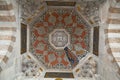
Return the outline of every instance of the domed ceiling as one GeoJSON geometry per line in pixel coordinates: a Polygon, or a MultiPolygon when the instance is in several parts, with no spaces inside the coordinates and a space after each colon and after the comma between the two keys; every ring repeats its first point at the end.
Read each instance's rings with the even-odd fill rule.
{"type": "Polygon", "coordinates": [[[90,54],[91,48],[91,37],[91,28],[94,27],[98,26],[100,21],[99,14],[99,6],[100,6],[107,0],[17,0],[18,3],[20,7],[19,12],[21,16],[21,23],[29,25],[27,28],[30,29],[28,33],[30,33],[29,40],[29,52],[22,54],[22,66],[21,64],[22,70],[22,75],[26,76],[27,77],[33,77],[41,79],[44,77],[44,78],[48,77],[49,78],[56,78],[55,74],[61,72],[65,73],[66,75],[62,75],[62,78],[70,78],[70,76],[66,74],[67,73],[68,72],[74,74],[73,78],[79,78],[77,77],[88,79],[93,79],[97,73],[97,60],[93,54],[90,54]],[[46,75],[46,74],[50,72],[54,72],[52,74],[46,75]]]}
{"type": "Polygon", "coordinates": [[[91,27],[94,27],[99,25],[100,18],[99,17],[99,6],[102,5],[105,0],[64,0],[60,1],[56,0],[36,0],[38,1],[32,0],[17,0],[18,4],[20,4],[21,8],[21,22],[30,26],[30,53],[36,58],[38,62],[42,64],[48,69],[68,70],[71,70],[80,62],[76,62],[76,63],[72,65],[70,59],[69,61],[69,57],[64,49],[65,48],[67,47],[70,51],[71,55],[73,55],[73,57],[79,60],[79,61],[89,53],[90,49],[90,31],[91,27]]]}
{"type": "Polygon", "coordinates": [[[73,54],[75,54],[78,59],[80,59],[89,52],[89,44],[90,26],[83,20],[81,16],[79,16],[77,12],[73,9],[75,8],[70,9],[66,8],[59,8],[55,9],[51,8],[53,9],[48,9],[48,11],[44,14],[40,16],[39,17],[37,21],[35,22],[33,26],[31,26],[30,33],[31,33],[30,40],[30,52],[41,62],[49,69],[71,69],[73,68],[69,61],[67,56],[64,50],[65,47],[69,47],[69,48],[73,54]],[[52,41],[52,45],[51,43],[52,41]],[[67,44],[68,43],[70,44],[67,44]]]}

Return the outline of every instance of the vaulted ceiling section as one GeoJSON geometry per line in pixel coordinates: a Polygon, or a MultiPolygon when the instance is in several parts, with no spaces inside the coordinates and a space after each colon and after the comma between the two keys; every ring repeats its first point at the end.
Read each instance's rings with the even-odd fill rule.
{"type": "Polygon", "coordinates": [[[61,1],[57,0],[36,0],[38,1],[32,0],[17,0],[17,1],[19,4],[21,8],[21,18],[23,23],[28,24],[32,23],[39,15],[43,15],[48,9],[50,7],[63,7],[63,9],[67,7],[68,8],[72,8],[70,7],[76,8],[77,11],[81,13],[88,22],[89,23],[93,26],[98,26],[99,22],[100,22],[99,13],[99,6],[100,6],[107,0],[59,0],[61,1]]]}
{"type": "MultiPolygon", "coordinates": [[[[21,17],[21,23],[26,24],[28,24],[30,28],[30,51],[31,55],[33,55],[38,62],[39,65],[39,63],[43,65],[46,69],[50,70],[50,69],[66,71],[71,71],[79,64],[80,64],[82,59],[88,55],[89,55],[90,49],[90,31],[91,27],[94,27],[99,26],[100,19],[99,16],[99,7],[103,4],[105,0],[36,0],[38,1],[32,0],[17,0],[18,3],[20,7],[21,17]],[[73,55],[74,53],[76,57],[76,58],[80,61],[74,65],[76,66],[72,66],[70,61],[66,53],[63,48],[64,47],[68,47],[73,55]],[[60,50],[59,48],[60,45],[60,50]]],[[[23,61],[23,65],[21,66],[25,67],[25,70],[22,71],[28,75],[28,74],[26,71],[27,69],[24,64],[24,59],[23,61]]],[[[91,66],[96,70],[92,74],[95,74],[97,70],[97,66],[91,66]]],[[[97,64],[95,60],[92,61],[96,64],[97,64]]],[[[81,72],[78,76],[82,76],[81,72]]],[[[89,77],[91,77],[91,73],[90,75],[88,72],[89,77]]],[[[88,64],[87,62],[85,66],[88,64]]],[[[38,70],[38,68],[35,69],[38,70]]]]}

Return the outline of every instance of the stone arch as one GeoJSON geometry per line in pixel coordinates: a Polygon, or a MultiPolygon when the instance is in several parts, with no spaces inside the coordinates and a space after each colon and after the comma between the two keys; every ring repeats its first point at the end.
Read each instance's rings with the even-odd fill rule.
{"type": "Polygon", "coordinates": [[[1,0],[0,3],[0,72],[4,69],[9,59],[12,54],[14,46],[14,44],[16,40],[16,25],[17,27],[16,22],[16,18],[12,2],[10,1],[12,0],[1,0]]]}
{"type": "Polygon", "coordinates": [[[118,71],[120,74],[120,44],[119,46],[120,42],[120,35],[119,37],[120,33],[120,20],[118,16],[116,15],[120,15],[120,11],[119,13],[120,9],[120,6],[118,6],[120,3],[118,0],[109,0],[109,4],[110,4],[108,8],[108,14],[106,14],[110,16],[107,16],[107,24],[108,26],[105,30],[105,36],[106,34],[105,38],[106,36],[105,41],[107,52],[109,55],[110,53],[110,59],[112,63],[113,63],[115,67],[118,71]]]}

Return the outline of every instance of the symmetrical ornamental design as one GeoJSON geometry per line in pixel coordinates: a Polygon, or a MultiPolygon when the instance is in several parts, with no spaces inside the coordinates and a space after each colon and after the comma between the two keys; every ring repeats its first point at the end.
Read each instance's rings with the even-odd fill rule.
{"type": "Polygon", "coordinates": [[[71,52],[77,56],[79,60],[89,51],[89,41],[90,28],[84,20],[76,13],[74,9],[64,9],[59,8],[57,9],[48,9],[48,10],[44,15],[40,16],[38,20],[35,20],[35,21],[31,27],[31,36],[30,41],[31,43],[30,50],[33,55],[49,69],[66,69],[68,70],[73,68],[70,63],[68,59],[64,50],[64,47],[68,47],[71,51],[71,52]]]}
{"type": "Polygon", "coordinates": [[[49,41],[52,46],[56,49],[63,49],[70,44],[70,36],[66,30],[64,29],[56,29],[52,32],[51,33],[49,36],[49,41]]]}

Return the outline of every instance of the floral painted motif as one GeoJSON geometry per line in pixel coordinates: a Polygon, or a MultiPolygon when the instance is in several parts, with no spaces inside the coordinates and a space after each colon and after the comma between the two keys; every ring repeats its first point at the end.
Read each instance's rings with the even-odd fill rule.
{"type": "Polygon", "coordinates": [[[48,69],[53,69],[51,68],[58,69],[72,69],[72,67],[64,51],[64,49],[58,50],[52,47],[50,43],[49,42],[49,34],[56,29],[63,29],[67,31],[70,36],[69,41],[70,39],[70,44],[66,46],[70,48],[70,50],[79,58],[77,59],[81,59],[83,55],[87,53],[89,50],[89,40],[90,28],[84,20],[76,13],[75,14],[73,9],[63,9],[59,8],[61,9],[49,9],[48,12],[45,13],[38,21],[33,24],[33,27],[31,27],[31,45],[32,45],[30,50],[35,57],[45,65],[48,69]]]}

